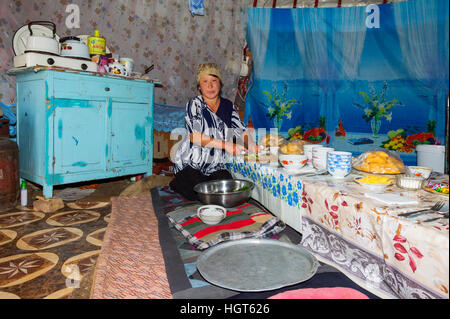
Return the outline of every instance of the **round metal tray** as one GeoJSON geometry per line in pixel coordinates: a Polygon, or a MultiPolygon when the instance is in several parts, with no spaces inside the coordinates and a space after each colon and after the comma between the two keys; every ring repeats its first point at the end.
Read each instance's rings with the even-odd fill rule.
{"type": "Polygon", "coordinates": [[[277,240],[263,239],[243,239],[223,243],[208,249],[201,254],[197,261],[197,268],[206,281],[221,287],[242,292],[254,292],[272,290],[309,280],[316,272],[318,267],[318,261],[311,253],[299,246],[277,240]]]}

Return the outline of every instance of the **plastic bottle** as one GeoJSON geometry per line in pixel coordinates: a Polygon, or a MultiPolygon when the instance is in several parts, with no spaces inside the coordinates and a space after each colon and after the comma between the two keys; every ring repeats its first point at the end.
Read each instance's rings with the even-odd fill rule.
{"type": "Polygon", "coordinates": [[[27,185],[25,180],[22,180],[21,185],[21,206],[27,206],[27,185]]]}

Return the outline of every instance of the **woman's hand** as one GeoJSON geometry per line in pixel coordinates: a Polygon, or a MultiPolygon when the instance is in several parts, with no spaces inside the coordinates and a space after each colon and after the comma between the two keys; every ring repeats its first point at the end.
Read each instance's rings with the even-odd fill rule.
{"type": "Polygon", "coordinates": [[[251,129],[248,129],[248,130],[244,132],[242,137],[244,141],[244,144],[246,144],[248,148],[249,153],[257,153],[259,152],[259,148],[258,146],[253,139],[251,135],[251,129]]]}
{"type": "Polygon", "coordinates": [[[244,152],[247,153],[248,151],[244,146],[239,144],[235,144],[231,142],[226,141],[212,138],[206,135],[199,132],[195,132],[190,134],[190,140],[195,144],[204,147],[223,149],[227,152],[234,156],[240,155],[244,152]]]}
{"type": "Polygon", "coordinates": [[[259,148],[257,144],[253,142],[252,142],[248,144],[248,149],[249,153],[257,153],[259,152],[259,148]]]}
{"type": "Polygon", "coordinates": [[[248,151],[245,147],[239,144],[235,144],[231,142],[225,142],[225,148],[224,146],[225,151],[229,153],[234,156],[240,155],[244,152],[247,153],[248,151]]]}

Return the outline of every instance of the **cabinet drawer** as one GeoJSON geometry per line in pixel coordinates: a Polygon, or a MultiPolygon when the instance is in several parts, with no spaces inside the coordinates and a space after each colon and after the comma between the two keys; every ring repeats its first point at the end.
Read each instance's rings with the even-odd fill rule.
{"type": "Polygon", "coordinates": [[[96,100],[104,100],[107,98],[122,100],[126,100],[132,102],[148,102],[152,91],[152,85],[144,82],[137,83],[127,80],[117,80],[98,77],[100,78],[88,78],[81,81],[74,82],[67,79],[54,77],[54,98],[73,99],[96,100]]]}

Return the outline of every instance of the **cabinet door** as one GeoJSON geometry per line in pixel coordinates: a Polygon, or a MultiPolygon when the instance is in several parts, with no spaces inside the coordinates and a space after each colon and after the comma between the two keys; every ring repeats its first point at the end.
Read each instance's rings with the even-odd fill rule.
{"type": "Polygon", "coordinates": [[[133,103],[125,103],[113,101],[111,109],[111,168],[120,168],[126,172],[129,167],[131,172],[133,167],[140,166],[145,167],[151,164],[150,162],[153,152],[151,148],[151,144],[152,133],[151,129],[152,125],[152,114],[149,104],[133,103]]]}
{"type": "Polygon", "coordinates": [[[106,139],[105,102],[87,101],[81,100],[55,99],[54,126],[54,174],[66,174],[83,172],[100,171],[104,172],[106,168],[106,155],[108,150],[106,148],[106,139]]]}

